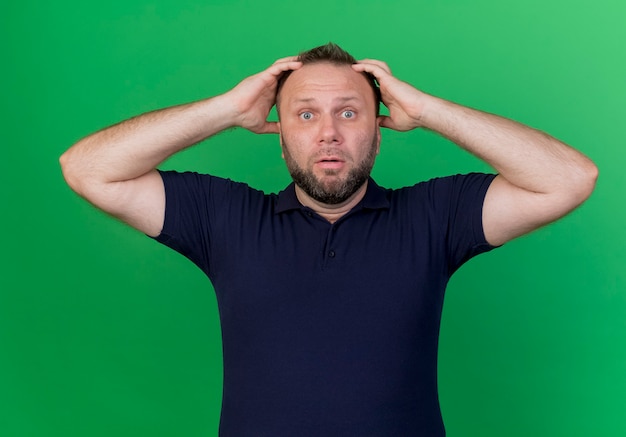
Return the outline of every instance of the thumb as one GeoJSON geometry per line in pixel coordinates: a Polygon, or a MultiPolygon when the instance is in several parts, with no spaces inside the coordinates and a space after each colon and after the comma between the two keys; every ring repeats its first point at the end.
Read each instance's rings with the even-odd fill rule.
{"type": "Polygon", "coordinates": [[[388,128],[393,130],[397,130],[396,127],[395,123],[391,117],[387,116],[379,116],[380,120],[379,124],[381,127],[388,128]]]}
{"type": "Polygon", "coordinates": [[[279,132],[278,123],[276,122],[272,122],[266,121],[264,125],[257,131],[257,133],[264,134],[271,133],[278,134],[279,132]]]}

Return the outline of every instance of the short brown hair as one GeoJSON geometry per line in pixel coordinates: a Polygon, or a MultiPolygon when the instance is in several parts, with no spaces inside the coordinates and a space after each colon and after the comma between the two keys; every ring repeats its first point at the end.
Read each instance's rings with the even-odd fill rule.
{"type": "MultiPolygon", "coordinates": [[[[349,53],[334,43],[330,42],[326,44],[303,52],[301,52],[296,59],[304,64],[302,65],[326,62],[337,65],[349,65],[356,64],[357,60],[349,53]]],[[[380,90],[374,77],[369,73],[365,72],[363,73],[373,90],[374,94],[376,109],[376,115],[379,116],[381,97],[380,90]]],[[[286,80],[292,72],[292,69],[283,73],[279,78],[277,83],[276,94],[277,110],[278,108],[278,98],[283,85],[286,80]]]]}

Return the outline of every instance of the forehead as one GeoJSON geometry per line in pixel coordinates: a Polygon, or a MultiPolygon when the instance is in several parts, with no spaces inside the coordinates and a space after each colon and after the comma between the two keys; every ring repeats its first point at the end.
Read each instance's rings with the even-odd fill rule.
{"type": "Polygon", "coordinates": [[[341,99],[350,98],[373,103],[374,99],[372,88],[364,75],[353,70],[350,65],[338,65],[327,63],[304,64],[300,69],[293,71],[285,82],[281,91],[281,98],[282,104],[296,103],[303,100],[309,101],[333,99],[341,99]]]}

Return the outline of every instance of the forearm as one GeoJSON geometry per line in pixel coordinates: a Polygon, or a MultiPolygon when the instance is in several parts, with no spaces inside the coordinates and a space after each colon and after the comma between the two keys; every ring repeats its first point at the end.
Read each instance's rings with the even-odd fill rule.
{"type": "Polygon", "coordinates": [[[171,155],[234,125],[234,113],[222,95],[214,98],[147,113],[125,121],[95,133],[81,140],[69,149],[61,158],[61,163],[65,177],[73,188],[79,190],[84,183],[101,184],[120,182],[137,178],[152,170],[171,155]]]}
{"type": "Polygon", "coordinates": [[[580,196],[592,190],[595,179],[596,166],[584,155],[545,133],[505,118],[464,107],[432,96],[425,96],[425,101],[420,121],[423,127],[437,132],[488,163],[503,177],[512,184],[530,192],[547,194],[566,191],[580,196]]]}

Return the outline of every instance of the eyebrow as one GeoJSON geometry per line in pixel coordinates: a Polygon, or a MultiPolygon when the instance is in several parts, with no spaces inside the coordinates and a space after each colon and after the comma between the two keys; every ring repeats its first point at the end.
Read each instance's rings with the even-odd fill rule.
{"type": "MultiPolygon", "coordinates": [[[[345,97],[339,97],[333,100],[340,101],[338,102],[343,103],[356,100],[356,101],[360,101],[361,100],[359,97],[355,96],[349,96],[345,97]]],[[[297,103],[310,103],[315,101],[316,99],[312,97],[308,97],[306,98],[297,98],[292,100],[292,102],[297,103]]]]}

